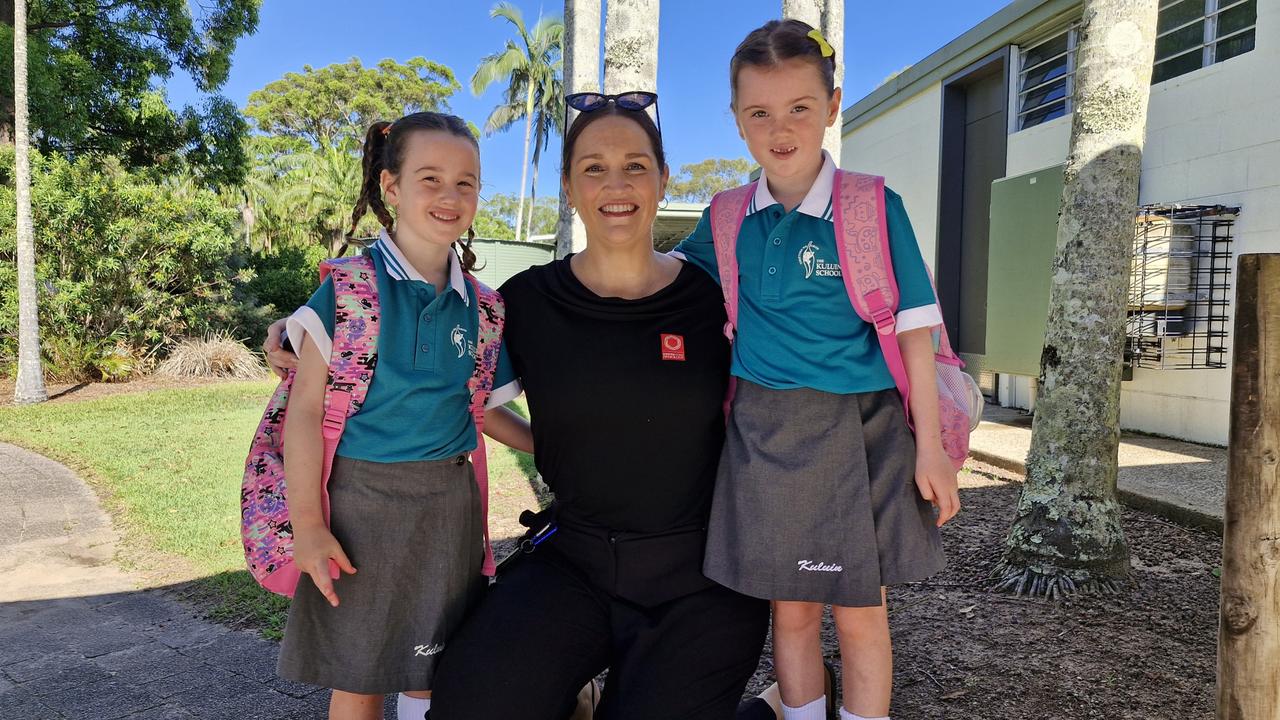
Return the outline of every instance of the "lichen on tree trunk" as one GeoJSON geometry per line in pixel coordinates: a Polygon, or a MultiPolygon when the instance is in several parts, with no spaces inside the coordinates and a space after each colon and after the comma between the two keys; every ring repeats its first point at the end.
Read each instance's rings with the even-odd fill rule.
{"type": "Polygon", "coordinates": [[[1128,575],[1129,557],[1116,494],[1118,463],[1120,382],[1130,264],[1157,14],[1157,0],[1086,0],[1080,29],[1071,138],[1051,281],[1051,291],[1027,477],[1002,559],[993,573],[992,586],[1001,591],[1055,597],[1081,591],[1115,591],[1128,575]]]}
{"type": "Polygon", "coordinates": [[[618,93],[632,90],[657,91],[657,53],[660,0],[611,0],[606,6],[604,77],[605,93],[618,93]]]}

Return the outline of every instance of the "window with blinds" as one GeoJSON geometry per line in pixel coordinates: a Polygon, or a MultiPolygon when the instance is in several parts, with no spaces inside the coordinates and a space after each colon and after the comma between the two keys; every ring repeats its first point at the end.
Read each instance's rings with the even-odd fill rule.
{"type": "Polygon", "coordinates": [[[1058,34],[1030,45],[1020,53],[1016,129],[1023,130],[1071,113],[1075,65],[1075,52],[1078,39],[1076,27],[1072,26],[1058,34]]]}
{"type": "Polygon", "coordinates": [[[1162,0],[1160,5],[1152,85],[1239,55],[1252,50],[1255,44],[1257,12],[1257,0],[1162,0]]]}

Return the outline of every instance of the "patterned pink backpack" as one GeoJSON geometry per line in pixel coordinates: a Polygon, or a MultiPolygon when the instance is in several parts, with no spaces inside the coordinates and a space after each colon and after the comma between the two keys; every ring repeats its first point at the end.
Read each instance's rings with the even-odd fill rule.
{"type": "MultiPolygon", "coordinates": [[[[364,403],[376,364],[380,310],[374,265],[367,255],[322,261],[320,268],[321,280],[332,275],[335,293],[335,332],[324,396],[322,488],[322,506],[326,524],[329,516],[328,483],[337,446],[348,418],[356,414],[364,403]]],[[[245,466],[241,490],[242,537],[247,565],[254,579],[270,592],[292,597],[301,574],[292,561],[293,539],[286,501],[287,489],[284,473],[283,436],[289,393],[296,373],[291,371],[275,390],[255,434],[245,466]]],[[[506,310],[499,295],[467,274],[480,303],[476,370],[468,384],[477,434],[477,447],[472,457],[481,496],[484,533],[484,574],[493,575],[494,565],[488,533],[488,485],[486,451],[483,435],[484,407],[491,392],[506,310]]],[[[336,580],[339,570],[331,560],[330,573],[336,580]]]]}
{"type": "MultiPolygon", "coordinates": [[[[840,265],[847,293],[858,315],[875,327],[878,340],[890,372],[901,395],[910,420],[910,385],[896,335],[896,313],[900,297],[894,275],[885,215],[883,177],[838,170],[833,189],[833,208],[840,265]]],[[[953,351],[943,325],[935,336],[935,361],[944,451],[958,470],[968,455],[970,434],[980,421],[984,401],[975,381],[962,370],[963,364],[953,351]]],[[[725,332],[732,343],[738,319],[738,268],[736,246],[739,231],[756,188],[755,182],[717,194],[711,202],[711,223],[720,278],[728,316],[725,332]]],[[[726,404],[726,417],[735,391],[732,378],[726,404]]]]}

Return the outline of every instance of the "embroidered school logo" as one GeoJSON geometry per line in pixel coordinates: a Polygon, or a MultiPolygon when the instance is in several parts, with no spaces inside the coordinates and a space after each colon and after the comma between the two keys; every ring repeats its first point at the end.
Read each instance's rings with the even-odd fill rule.
{"type": "Polygon", "coordinates": [[[817,249],[816,243],[810,241],[800,249],[798,256],[798,260],[804,270],[806,280],[814,274],[817,249]]]}
{"type": "Polygon", "coordinates": [[[818,246],[811,240],[803,246],[797,256],[798,261],[804,271],[804,278],[808,279],[814,276],[823,277],[843,277],[839,264],[826,262],[823,258],[818,257],[818,246]]]}
{"type": "Polygon", "coordinates": [[[836,564],[829,564],[818,561],[804,560],[798,561],[798,571],[819,572],[831,572],[838,573],[843,572],[843,566],[836,564]]]}
{"type": "Polygon", "coordinates": [[[660,335],[662,358],[663,360],[678,361],[686,361],[685,348],[685,342],[682,335],[670,334],[664,333],[660,335]]]}
{"type": "Polygon", "coordinates": [[[466,354],[468,347],[466,336],[466,332],[460,325],[456,325],[451,334],[451,341],[458,352],[458,357],[461,358],[466,354]]]}
{"type": "Polygon", "coordinates": [[[414,653],[414,657],[429,657],[441,653],[446,647],[442,644],[432,644],[430,645],[419,645],[415,646],[414,653]]]}

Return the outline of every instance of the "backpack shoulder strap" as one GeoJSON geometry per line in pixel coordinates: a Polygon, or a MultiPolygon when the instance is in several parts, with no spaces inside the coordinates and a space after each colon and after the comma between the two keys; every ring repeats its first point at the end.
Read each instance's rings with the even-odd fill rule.
{"type": "MultiPolygon", "coordinates": [[[[348,418],[355,414],[364,404],[377,360],[377,349],[380,319],[380,309],[375,269],[371,257],[360,255],[351,257],[326,260],[320,264],[320,278],[333,277],[335,297],[335,329],[324,396],[324,417],[322,421],[322,433],[324,440],[324,462],[322,470],[322,483],[327,482],[332,466],[333,457],[348,418]]],[[[324,512],[327,519],[327,492],[324,512]]]]}
{"type": "Polygon", "coordinates": [[[736,246],[737,238],[751,200],[756,190],[756,181],[717,194],[713,197],[710,210],[711,226],[720,282],[725,301],[728,320],[725,329],[726,336],[732,341],[737,323],[739,280],[736,246]]]}
{"type": "Polygon", "coordinates": [[[837,180],[833,185],[833,217],[842,275],[850,301],[859,316],[873,325],[886,363],[909,413],[910,386],[897,338],[896,315],[900,297],[894,273],[888,235],[883,177],[837,169],[837,180]]]}
{"type": "Polygon", "coordinates": [[[505,304],[499,293],[483,284],[471,274],[463,275],[473,288],[478,301],[478,329],[475,370],[468,384],[471,395],[471,405],[474,415],[477,411],[482,417],[485,404],[493,389],[493,384],[505,320],[505,304]]]}
{"type": "Polygon", "coordinates": [[[505,304],[499,293],[489,288],[467,272],[464,276],[474,290],[478,303],[478,326],[475,370],[468,383],[471,399],[470,409],[476,429],[476,449],[472,454],[472,462],[481,500],[484,554],[482,565],[482,574],[492,577],[497,571],[489,535],[488,518],[488,491],[487,450],[483,433],[484,425],[485,406],[492,392],[505,323],[505,304]]]}

